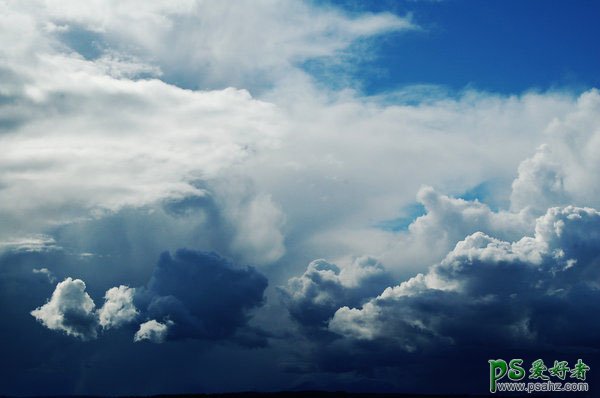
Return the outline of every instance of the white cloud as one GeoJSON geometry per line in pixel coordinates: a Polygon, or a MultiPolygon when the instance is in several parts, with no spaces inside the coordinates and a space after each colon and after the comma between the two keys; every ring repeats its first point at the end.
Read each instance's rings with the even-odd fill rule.
{"type": "Polygon", "coordinates": [[[534,156],[523,161],[519,169],[519,174],[512,187],[511,205],[513,209],[529,208],[542,215],[547,207],[569,204],[600,207],[600,180],[597,171],[600,166],[600,156],[597,150],[600,144],[600,93],[596,88],[583,94],[577,99],[576,108],[563,117],[554,119],[546,128],[547,144],[540,147],[534,156]]]}
{"type": "Polygon", "coordinates": [[[56,245],[56,241],[50,236],[40,234],[35,235],[31,235],[15,238],[10,238],[0,242],[0,252],[5,251],[14,251],[37,252],[52,250],[58,250],[61,248],[56,245]]]}
{"type": "Polygon", "coordinates": [[[382,261],[390,268],[402,271],[403,277],[408,272],[418,272],[441,259],[453,248],[457,241],[461,240],[466,236],[478,231],[507,240],[516,240],[525,234],[533,232],[534,216],[528,211],[513,212],[504,210],[496,211],[491,210],[489,206],[476,200],[465,200],[441,194],[430,187],[423,187],[418,191],[417,198],[418,202],[423,205],[426,213],[416,219],[408,226],[407,231],[397,234],[397,240],[386,249],[381,256],[382,261]]]}
{"type": "Polygon", "coordinates": [[[97,336],[97,321],[95,311],[95,305],[91,297],[85,292],[86,286],[82,280],[78,279],[74,280],[70,277],[59,283],[58,283],[50,299],[47,303],[31,312],[31,315],[49,329],[61,331],[69,335],[85,340],[95,339],[97,336]]]}
{"type": "Polygon", "coordinates": [[[118,2],[91,2],[83,6],[75,1],[43,1],[39,6],[38,16],[63,27],[67,33],[76,36],[79,30],[91,32],[97,37],[98,46],[112,48],[119,52],[132,53],[136,56],[157,64],[169,80],[195,87],[220,87],[232,86],[256,88],[273,83],[308,59],[337,56],[356,40],[387,32],[408,30],[417,28],[409,19],[385,13],[350,16],[334,8],[319,7],[306,2],[295,2],[274,0],[262,1],[239,1],[234,5],[224,2],[194,1],[185,0],[152,2],[130,0],[118,2]]]}
{"type": "MultiPolygon", "coordinates": [[[[270,105],[253,100],[245,91],[227,90],[220,92],[190,92],[156,81],[122,81],[82,70],[76,82],[55,69],[50,88],[36,85],[37,105],[23,98],[33,108],[43,112],[18,130],[18,134],[3,135],[0,139],[9,156],[2,159],[2,182],[5,186],[1,197],[13,199],[13,209],[22,212],[49,208],[57,216],[96,208],[117,209],[125,205],[144,205],[162,198],[202,193],[189,184],[195,179],[214,176],[225,167],[243,159],[249,150],[258,150],[273,143],[274,130],[257,119],[273,120],[274,108],[270,105]],[[59,211],[66,203],[78,204],[72,209],[59,211]],[[57,108],[51,115],[40,110],[57,108]],[[23,159],[37,159],[33,164],[23,159]],[[46,199],[43,203],[38,200],[41,195],[46,199]],[[109,119],[100,109],[110,113],[109,119]],[[70,81],[61,82],[61,76],[70,81]],[[116,109],[110,105],[120,103],[116,109]]],[[[77,63],[86,62],[66,60],[77,63]]]]}
{"type": "MultiPolygon", "coordinates": [[[[553,120],[577,109],[577,99],[567,94],[551,93],[508,97],[469,92],[455,98],[439,98],[414,105],[395,104],[386,98],[365,98],[351,91],[333,93],[311,89],[310,84],[298,83],[298,87],[279,87],[270,98],[285,112],[289,132],[277,151],[269,151],[249,160],[244,170],[250,170],[259,190],[269,192],[285,213],[287,232],[300,255],[309,251],[316,257],[335,258],[349,254],[360,255],[365,253],[378,255],[391,246],[398,237],[382,233],[373,227],[382,221],[397,218],[403,207],[414,203],[414,194],[423,185],[433,186],[440,192],[458,195],[485,181],[492,180],[501,181],[508,196],[517,165],[534,151],[545,138],[542,133],[553,120]]],[[[411,264],[409,259],[395,263],[411,264]]]]}
{"type": "Polygon", "coordinates": [[[537,151],[534,156],[525,160],[520,164],[518,176],[513,182],[512,186],[511,203],[511,208],[517,210],[528,208],[533,208],[533,210],[538,212],[543,211],[553,205],[568,203],[568,198],[564,188],[564,173],[562,170],[562,164],[551,161],[552,155],[548,146],[543,144],[537,151]]]}
{"type": "Polygon", "coordinates": [[[117,328],[134,320],[139,313],[134,304],[133,300],[135,293],[135,288],[132,288],[122,285],[121,286],[112,288],[106,291],[104,304],[98,311],[99,324],[103,329],[117,328]]]}
{"type": "MultiPolygon", "coordinates": [[[[164,76],[165,80],[195,87],[225,87],[238,84],[245,87],[262,75],[275,80],[307,59],[336,55],[357,39],[396,30],[414,29],[414,25],[407,19],[388,14],[371,14],[352,17],[332,8],[321,8],[304,3],[270,1],[242,2],[235,7],[201,1],[92,3],[83,7],[77,2],[40,1],[30,4],[3,4],[1,71],[6,77],[0,85],[2,97],[0,128],[11,133],[0,135],[0,143],[7,154],[0,162],[0,202],[0,215],[6,222],[0,236],[12,236],[14,230],[36,231],[58,224],[130,206],[144,206],[163,199],[204,194],[192,183],[221,176],[224,170],[264,150],[276,147],[285,128],[277,106],[252,98],[246,90],[196,91],[184,90],[159,80],[134,80],[140,76],[164,76]]],[[[242,208],[227,209],[237,231],[230,247],[249,262],[273,262],[284,254],[281,211],[267,194],[258,193],[255,198],[231,199],[242,208]]],[[[272,80],[260,84],[271,86],[272,80]]]]}
{"type": "MultiPolygon", "coordinates": [[[[16,229],[37,233],[55,225],[92,216],[98,217],[127,206],[137,207],[154,204],[166,198],[173,199],[204,195],[205,191],[194,186],[196,180],[215,178],[232,165],[245,159],[253,153],[273,147],[277,142],[279,118],[273,105],[252,99],[246,91],[230,89],[217,92],[194,92],[180,89],[157,80],[132,81],[115,79],[105,75],[91,62],[55,56],[45,60],[48,70],[29,84],[35,93],[18,93],[12,98],[21,105],[14,112],[27,111],[28,115],[10,134],[0,134],[0,143],[7,153],[0,161],[0,201],[0,216],[6,221],[0,229],[0,236],[12,236],[16,229]]],[[[257,194],[255,199],[242,191],[243,199],[234,199],[229,203],[243,207],[225,209],[224,214],[232,214],[233,228],[243,240],[231,245],[248,261],[272,262],[284,253],[280,210],[266,195],[257,194]]],[[[6,238],[3,246],[15,246],[14,238],[6,238]]]]}
{"type": "MultiPolygon", "coordinates": [[[[313,145],[314,156],[298,163],[286,176],[295,175],[294,183],[303,183],[303,189],[272,187],[283,192],[281,196],[275,196],[285,209],[289,224],[299,229],[306,225],[306,220],[323,220],[318,231],[307,227],[308,238],[303,248],[333,258],[345,255],[367,253],[374,254],[398,277],[403,279],[441,260],[456,242],[479,230],[509,242],[534,233],[534,220],[552,206],[569,205],[600,207],[596,192],[599,185],[595,152],[600,135],[595,124],[600,116],[600,95],[596,89],[571,99],[558,94],[527,94],[521,97],[493,97],[473,93],[457,100],[435,100],[414,106],[370,106],[371,115],[350,98],[346,102],[345,120],[337,119],[338,103],[323,108],[330,112],[327,127],[321,126],[321,131],[345,132],[326,149],[321,145],[313,145]],[[416,219],[405,232],[387,233],[364,227],[398,217],[402,207],[414,202],[412,196],[418,189],[417,202],[423,205],[427,214],[416,219]],[[482,182],[492,181],[502,187],[509,206],[494,211],[485,203],[453,198],[482,182]],[[333,144],[343,142],[343,150],[336,150],[333,144]],[[436,189],[421,187],[424,182],[431,183],[436,189]],[[510,190],[516,167],[521,162],[519,170],[510,190]],[[537,151],[537,142],[549,142],[537,151]],[[390,117],[395,112],[402,113],[401,117],[390,117]],[[552,107],[554,114],[545,112],[552,107]],[[329,162],[324,155],[329,152],[329,162]]],[[[271,172],[269,179],[280,174],[271,172]]]]}
{"type": "Polygon", "coordinates": [[[135,333],[134,337],[134,341],[137,342],[147,340],[154,343],[162,343],[165,339],[168,332],[168,327],[174,323],[168,321],[165,323],[161,323],[154,320],[150,320],[141,324],[140,325],[139,330],[135,333]]]}
{"type": "MultiPolygon", "coordinates": [[[[242,2],[235,7],[199,1],[92,3],[41,1],[34,5],[21,3],[3,4],[2,54],[0,91],[5,99],[0,106],[0,144],[7,155],[0,160],[0,216],[3,220],[0,238],[13,237],[16,230],[36,234],[55,225],[132,206],[154,205],[157,201],[207,195],[195,182],[202,180],[218,181],[224,194],[217,200],[233,230],[227,248],[243,261],[262,264],[277,262],[289,249],[286,245],[293,241],[292,257],[304,252],[310,258],[384,252],[396,237],[371,228],[380,221],[396,217],[400,208],[414,201],[413,194],[424,183],[432,186],[455,195],[489,178],[512,179],[515,166],[543,141],[542,133],[555,118],[576,127],[590,121],[566,122],[576,114],[593,112],[593,92],[577,98],[568,94],[552,93],[500,96],[467,91],[452,99],[442,95],[410,106],[397,100],[423,92],[421,88],[408,88],[370,99],[350,90],[335,92],[319,87],[297,66],[308,59],[343,57],[353,43],[383,33],[417,28],[409,19],[388,14],[347,15],[334,8],[299,2],[242,2]],[[168,82],[191,87],[260,86],[260,101],[244,90],[195,91],[182,89],[168,82]],[[241,181],[254,187],[249,191],[234,189],[241,181]],[[268,83],[256,77],[267,76],[268,83]]],[[[411,261],[397,260],[398,268],[411,261]]]]}
{"type": "Polygon", "coordinates": [[[52,272],[49,269],[45,268],[35,268],[31,271],[35,274],[39,274],[44,275],[47,279],[49,283],[53,284],[56,282],[56,278],[52,272]]]}
{"type": "MultiPolygon", "coordinates": [[[[515,183],[512,210],[524,210],[523,215],[504,214],[496,216],[482,205],[467,204],[456,227],[440,227],[437,247],[425,249],[414,236],[408,238],[372,228],[381,221],[396,218],[403,207],[414,202],[414,194],[423,183],[455,196],[488,179],[512,180],[517,164],[547,140],[555,158],[565,157],[564,190],[582,206],[597,196],[593,171],[598,161],[591,149],[579,158],[562,143],[563,131],[570,131],[576,147],[595,147],[598,93],[592,90],[579,96],[557,92],[504,96],[467,90],[452,97],[445,94],[423,95],[423,87],[409,87],[371,98],[351,90],[332,91],[319,86],[298,66],[309,59],[340,58],[353,51],[352,44],[375,35],[419,28],[407,18],[386,14],[346,14],[334,8],[296,2],[242,2],[236,7],[199,1],[92,3],[41,1],[34,6],[20,3],[4,4],[2,74],[0,115],[0,142],[7,155],[0,160],[0,216],[3,220],[0,238],[13,237],[16,230],[35,234],[66,222],[106,214],[126,207],[155,206],[156,202],[207,195],[197,181],[217,181],[222,194],[214,192],[230,232],[226,247],[237,260],[260,264],[275,263],[286,254],[308,258],[375,254],[393,269],[411,272],[436,261],[459,239],[472,231],[481,216],[493,235],[505,238],[498,223],[512,223],[505,233],[520,232],[526,214],[541,215],[546,208],[533,211],[531,205],[539,203],[524,171],[515,183]],[[259,98],[234,88],[213,91],[185,90],[174,84],[195,88],[260,85],[259,98]],[[235,189],[240,182],[253,186],[251,190],[235,189]],[[402,98],[419,99],[408,105],[402,98]],[[256,77],[267,76],[268,83],[256,77]]],[[[436,210],[432,210],[425,219],[435,227],[436,210]]]]}
{"type": "MultiPolygon", "coordinates": [[[[229,204],[226,208],[225,215],[236,228],[232,243],[232,251],[242,254],[244,261],[256,264],[271,263],[279,259],[285,252],[284,237],[281,231],[284,225],[284,214],[268,195],[259,195],[235,205],[229,204]]],[[[236,196],[227,198],[230,200],[236,196]]]]}

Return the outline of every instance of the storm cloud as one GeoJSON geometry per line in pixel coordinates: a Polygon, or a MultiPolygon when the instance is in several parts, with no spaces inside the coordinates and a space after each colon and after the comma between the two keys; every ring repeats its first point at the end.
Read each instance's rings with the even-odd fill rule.
{"type": "Polygon", "coordinates": [[[172,255],[167,252],[163,253],[146,288],[140,294],[138,300],[144,311],[146,317],[170,323],[166,339],[197,339],[220,340],[234,337],[236,331],[246,325],[252,311],[262,305],[264,301],[263,293],[268,284],[267,279],[252,267],[238,268],[217,254],[180,249],[172,255]]]}

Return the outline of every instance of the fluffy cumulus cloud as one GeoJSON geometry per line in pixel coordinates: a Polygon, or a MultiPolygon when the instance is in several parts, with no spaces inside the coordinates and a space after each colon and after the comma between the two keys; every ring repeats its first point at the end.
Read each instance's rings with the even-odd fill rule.
{"type": "MultiPolygon", "coordinates": [[[[46,304],[31,311],[31,315],[49,329],[63,332],[69,335],[85,340],[92,340],[98,338],[98,328],[106,329],[117,328],[133,321],[139,313],[133,302],[135,289],[123,285],[109,289],[104,296],[105,300],[104,305],[97,310],[94,301],[86,291],[86,284],[80,279],[75,279],[68,277],[57,285],[51,297],[46,304]]],[[[43,273],[50,278],[48,270],[44,268],[38,272],[43,273]]]]}
{"type": "Polygon", "coordinates": [[[139,329],[134,336],[134,341],[136,342],[147,341],[155,343],[162,343],[165,339],[168,331],[168,327],[173,323],[171,322],[161,323],[154,320],[150,320],[140,324],[139,329]]]}
{"type": "Polygon", "coordinates": [[[568,202],[568,197],[564,187],[564,176],[561,164],[552,160],[552,154],[550,148],[546,145],[542,145],[537,151],[534,156],[525,160],[520,164],[518,178],[512,183],[511,206],[514,209],[519,209],[530,208],[534,211],[543,211],[553,205],[560,204],[564,204],[568,202]]]}
{"type": "Polygon", "coordinates": [[[86,340],[95,339],[97,336],[97,321],[94,302],[86,291],[86,285],[82,280],[78,279],[67,278],[56,286],[56,288],[48,302],[32,311],[31,315],[49,329],[60,331],[72,336],[86,340]]]}
{"type": "Polygon", "coordinates": [[[285,287],[279,288],[282,298],[292,318],[302,325],[309,328],[321,328],[325,326],[337,309],[344,305],[359,305],[362,301],[374,296],[390,283],[391,278],[380,262],[371,257],[360,257],[341,268],[322,259],[312,261],[301,276],[291,278],[285,287]]]}
{"type": "Polygon", "coordinates": [[[397,235],[397,240],[385,249],[381,257],[383,262],[390,267],[403,270],[404,276],[408,271],[418,272],[443,258],[454,246],[458,241],[475,232],[480,231],[492,236],[511,241],[533,232],[533,227],[535,216],[528,210],[513,212],[505,210],[493,211],[490,206],[477,200],[467,200],[442,194],[430,187],[422,187],[417,193],[417,200],[423,207],[425,214],[416,218],[406,229],[397,235]]]}
{"type": "Polygon", "coordinates": [[[105,295],[105,303],[98,311],[99,324],[103,329],[117,328],[134,320],[139,313],[135,306],[133,301],[135,293],[135,289],[122,285],[118,287],[114,287],[108,290],[105,295]]]}
{"type": "MultiPolygon", "coordinates": [[[[458,196],[484,182],[496,182],[507,203],[510,195],[510,183],[520,162],[529,156],[547,138],[542,135],[554,118],[560,119],[578,109],[577,99],[565,93],[527,93],[519,96],[507,97],[477,92],[466,92],[451,98],[443,97],[420,101],[416,104],[397,103],[390,97],[359,97],[356,92],[326,93],[303,86],[298,95],[289,98],[283,93],[275,92],[268,98],[284,109],[289,130],[278,151],[270,151],[248,161],[259,190],[271,192],[273,200],[281,206],[286,216],[286,232],[297,249],[294,254],[312,253],[312,259],[321,257],[338,258],[346,255],[379,254],[390,248],[398,237],[374,227],[385,221],[399,218],[404,208],[414,204],[416,194],[422,185],[432,186],[441,194],[458,196]]],[[[399,267],[415,267],[413,260],[420,261],[423,254],[410,249],[415,246],[408,244],[383,262],[399,267]]],[[[442,257],[461,236],[459,232],[447,238],[448,246],[438,252],[442,257]]],[[[418,265],[423,268],[440,258],[433,258],[418,265]]],[[[452,229],[452,225],[444,225],[444,229],[452,229]]]]}
{"type": "Polygon", "coordinates": [[[512,184],[511,208],[516,210],[526,208],[542,213],[550,206],[573,204],[600,207],[598,196],[600,183],[598,175],[595,171],[600,164],[597,148],[600,141],[600,130],[598,126],[600,119],[600,92],[595,89],[581,95],[578,100],[576,110],[561,118],[557,118],[547,126],[548,143],[540,147],[534,156],[523,161],[519,168],[519,176],[512,184]]]}
{"type": "Polygon", "coordinates": [[[445,259],[428,271],[396,286],[387,288],[382,293],[359,308],[341,307],[329,323],[330,330],[354,340],[382,341],[402,352],[429,351],[441,345],[452,347],[476,346],[485,347],[491,340],[500,347],[515,344],[532,347],[552,346],[558,349],[572,345],[593,348],[594,337],[600,330],[597,320],[583,314],[598,311],[600,279],[600,213],[594,209],[569,206],[552,208],[536,221],[534,237],[525,237],[512,243],[491,237],[481,232],[474,233],[461,240],[445,259]]]}

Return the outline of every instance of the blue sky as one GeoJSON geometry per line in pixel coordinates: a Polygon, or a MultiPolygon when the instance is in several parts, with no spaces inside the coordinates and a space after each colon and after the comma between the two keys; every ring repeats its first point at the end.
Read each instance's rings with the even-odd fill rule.
{"type": "Polygon", "coordinates": [[[286,1],[106,0],[95,2],[37,0],[33,3],[0,3],[0,267],[0,372],[0,395],[129,395],[245,391],[307,390],[479,394],[489,393],[489,358],[582,361],[591,367],[588,380],[592,389],[600,381],[598,348],[600,287],[600,120],[598,3],[582,1],[286,1]]]}
{"type": "Polygon", "coordinates": [[[420,84],[442,85],[451,90],[470,88],[508,94],[527,91],[571,88],[579,91],[599,84],[598,75],[600,60],[595,38],[600,35],[597,19],[600,14],[600,4],[592,1],[579,1],[572,3],[565,1],[449,1],[380,1],[374,2],[334,1],[330,3],[353,12],[391,12],[403,15],[409,13],[423,29],[407,34],[392,34],[379,41],[373,58],[360,62],[352,74],[363,91],[369,94],[388,92],[407,85],[420,84]]]}

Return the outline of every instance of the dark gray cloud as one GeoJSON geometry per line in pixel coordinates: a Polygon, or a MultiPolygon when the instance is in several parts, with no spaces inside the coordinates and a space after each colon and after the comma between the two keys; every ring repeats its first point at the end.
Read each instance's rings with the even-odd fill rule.
{"type": "Polygon", "coordinates": [[[234,266],[231,262],[215,253],[211,253],[180,249],[172,255],[166,252],[161,255],[153,274],[147,286],[136,299],[147,317],[161,323],[171,322],[166,338],[167,340],[190,339],[200,339],[219,340],[233,337],[238,329],[246,325],[252,310],[263,305],[263,294],[268,284],[267,279],[252,267],[239,268],[234,266]]]}

